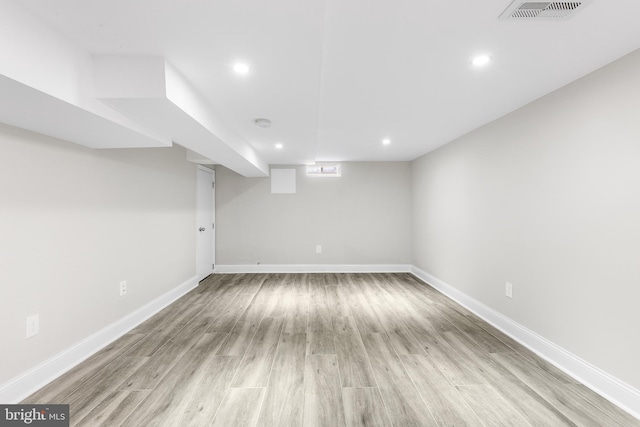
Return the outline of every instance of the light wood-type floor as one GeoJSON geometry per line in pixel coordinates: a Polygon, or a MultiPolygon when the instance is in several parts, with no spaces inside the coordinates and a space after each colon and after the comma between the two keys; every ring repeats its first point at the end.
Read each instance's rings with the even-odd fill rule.
{"type": "Polygon", "coordinates": [[[24,401],[30,403],[70,403],[72,426],[328,426],[640,426],[639,422],[447,298],[408,274],[227,274],[210,276],[199,287],[24,401]]]}

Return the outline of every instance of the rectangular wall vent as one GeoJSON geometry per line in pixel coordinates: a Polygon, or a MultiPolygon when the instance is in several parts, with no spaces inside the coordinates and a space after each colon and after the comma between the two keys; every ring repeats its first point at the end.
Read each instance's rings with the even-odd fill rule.
{"type": "Polygon", "coordinates": [[[577,10],[581,10],[589,0],[569,1],[541,2],[516,0],[500,15],[500,19],[504,20],[557,19],[565,19],[574,15],[577,10]]]}

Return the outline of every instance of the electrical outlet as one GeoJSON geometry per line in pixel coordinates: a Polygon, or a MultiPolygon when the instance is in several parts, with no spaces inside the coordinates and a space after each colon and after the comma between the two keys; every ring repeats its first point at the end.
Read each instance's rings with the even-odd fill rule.
{"type": "Polygon", "coordinates": [[[316,253],[318,254],[322,253],[322,246],[320,245],[316,245],[316,253]]]}
{"type": "Polygon", "coordinates": [[[510,282],[506,282],[505,293],[506,297],[511,298],[513,298],[513,286],[510,282]]]}
{"type": "Polygon", "coordinates": [[[121,281],[119,287],[120,296],[124,296],[127,292],[127,282],[125,281],[121,281]]]}
{"type": "Polygon", "coordinates": [[[37,315],[33,315],[26,318],[26,337],[27,339],[39,334],[39,315],[35,314],[37,315]]]}

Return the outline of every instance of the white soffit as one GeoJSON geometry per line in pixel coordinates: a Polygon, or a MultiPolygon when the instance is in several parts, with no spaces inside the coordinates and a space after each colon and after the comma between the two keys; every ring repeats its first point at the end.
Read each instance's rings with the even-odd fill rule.
{"type": "Polygon", "coordinates": [[[121,125],[92,112],[60,99],[4,76],[0,75],[0,122],[24,129],[72,142],[91,148],[140,148],[172,146],[171,140],[148,136],[121,125]]]}
{"type": "Polygon", "coordinates": [[[95,56],[94,61],[94,80],[96,97],[119,111],[132,117],[153,128],[169,135],[173,141],[205,158],[209,159],[247,177],[268,177],[268,166],[245,140],[225,123],[213,109],[184,79],[181,75],[161,57],[111,56],[95,56]]]}

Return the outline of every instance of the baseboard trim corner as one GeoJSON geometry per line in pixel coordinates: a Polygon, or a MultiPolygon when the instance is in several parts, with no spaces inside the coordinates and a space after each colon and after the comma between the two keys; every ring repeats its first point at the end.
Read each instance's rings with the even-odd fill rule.
{"type": "Polygon", "coordinates": [[[4,384],[0,385],[0,403],[7,404],[16,404],[69,370],[112,342],[119,338],[135,327],[198,286],[197,276],[193,276],[173,289],[151,301],[138,309],[80,341],[75,344],[16,377],[4,384]]]}
{"type": "Polygon", "coordinates": [[[296,272],[305,273],[333,272],[337,273],[380,272],[411,272],[411,265],[405,264],[306,264],[247,264],[245,265],[216,265],[214,273],[292,273],[296,272]]]}
{"type": "Polygon", "coordinates": [[[496,311],[434,276],[412,265],[411,273],[420,280],[431,286],[466,308],[504,333],[531,350],[544,359],[635,417],[640,419],[640,391],[596,367],[552,342],[496,311]]]}

